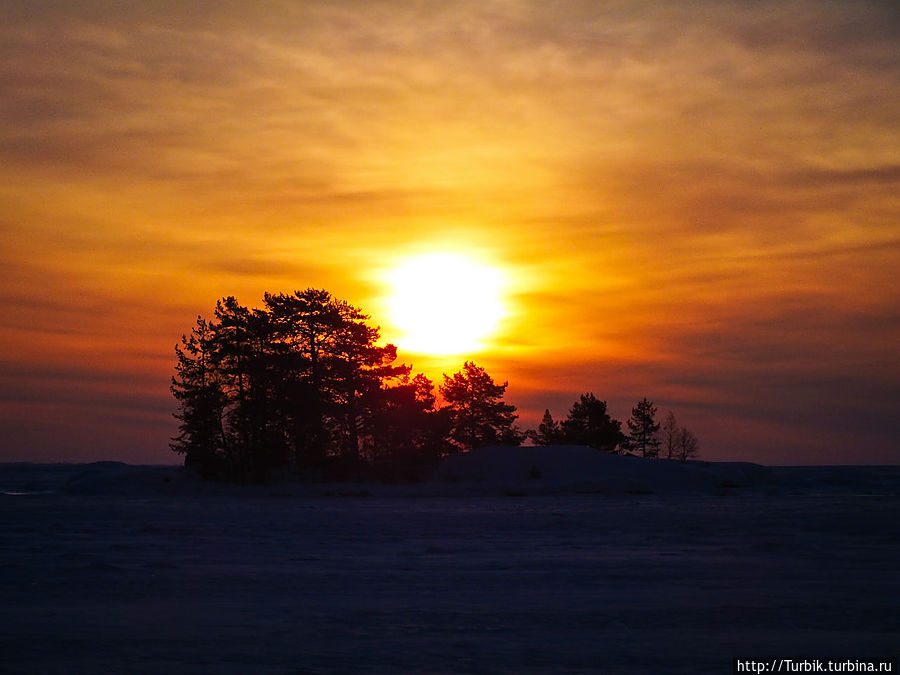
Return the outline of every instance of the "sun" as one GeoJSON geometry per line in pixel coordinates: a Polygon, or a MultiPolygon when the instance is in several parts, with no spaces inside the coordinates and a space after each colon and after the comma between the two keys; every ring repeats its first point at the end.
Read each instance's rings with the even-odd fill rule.
{"type": "Polygon", "coordinates": [[[398,333],[397,345],[409,352],[433,355],[452,355],[476,352],[484,347],[487,339],[495,333],[506,312],[503,298],[504,276],[499,268],[482,263],[471,257],[454,253],[428,253],[405,258],[387,274],[387,281],[390,289],[387,301],[389,318],[398,333]]]}

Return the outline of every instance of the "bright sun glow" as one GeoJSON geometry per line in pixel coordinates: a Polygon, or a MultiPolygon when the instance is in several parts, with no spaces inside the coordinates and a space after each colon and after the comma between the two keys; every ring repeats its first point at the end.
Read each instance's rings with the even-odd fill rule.
{"type": "Polygon", "coordinates": [[[388,300],[388,310],[392,323],[400,333],[397,342],[402,349],[421,354],[450,355],[478,351],[497,329],[500,321],[506,313],[503,301],[503,276],[499,269],[483,264],[463,255],[446,253],[418,255],[404,260],[387,275],[391,291],[388,300]]]}

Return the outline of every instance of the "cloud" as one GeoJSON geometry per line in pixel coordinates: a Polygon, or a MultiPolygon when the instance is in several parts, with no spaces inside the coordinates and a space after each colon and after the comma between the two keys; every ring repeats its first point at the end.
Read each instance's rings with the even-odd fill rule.
{"type": "Polygon", "coordinates": [[[896,186],[900,181],[900,165],[894,164],[889,165],[844,169],[833,169],[811,168],[801,171],[793,171],[784,176],[785,181],[792,186],[808,188],[825,188],[866,186],[870,187],[887,186],[896,186]]]}

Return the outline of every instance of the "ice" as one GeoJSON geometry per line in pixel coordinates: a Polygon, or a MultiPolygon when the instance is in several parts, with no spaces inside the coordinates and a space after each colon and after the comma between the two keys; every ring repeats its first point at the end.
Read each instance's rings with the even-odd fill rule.
{"type": "Polygon", "coordinates": [[[573,460],[581,451],[526,454],[505,466],[492,451],[451,462],[433,482],[412,486],[226,486],[204,483],[173,467],[0,465],[0,491],[21,493],[0,495],[0,673],[731,673],[733,656],[851,656],[895,654],[900,630],[898,555],[900,504],[897,467],[777,469],[751,466],[682,465],[600,456],[603,477],[553,464],[552,458],[573,460]],[[687,488],[672,476],[690,477],[687,488]]]}

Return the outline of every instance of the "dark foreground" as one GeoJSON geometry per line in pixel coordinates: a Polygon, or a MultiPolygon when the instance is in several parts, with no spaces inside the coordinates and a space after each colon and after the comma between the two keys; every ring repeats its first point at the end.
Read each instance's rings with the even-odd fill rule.
{"type": "Polygon", "coordinates": [[[0,673],[730,673],[733,657],[869,657],[896,653],[900,632],[899,497],[845,492],[841,494],[613,495],[599,494],[453,498],[110,495],[37,494],[0,496],[0,673]]]}

